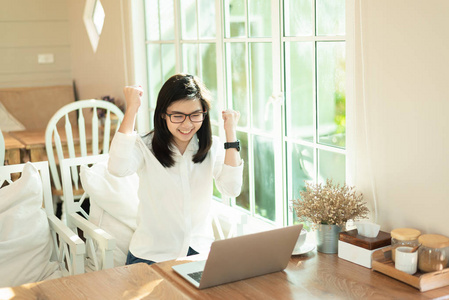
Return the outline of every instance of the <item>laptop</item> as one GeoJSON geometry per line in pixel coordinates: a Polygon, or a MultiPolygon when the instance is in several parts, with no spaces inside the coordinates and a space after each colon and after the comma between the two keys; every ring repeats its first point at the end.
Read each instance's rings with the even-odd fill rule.
{"type": "Polygon", "coordinates": [[[196,287],[202,289],[244,279],[284,270],[287,266],[302,228],[302,224],[262,232],[258,233],[245,235],[213,242],[207,260],[189,262],[184,264],[176,265],[172,267],[175,271],[190,283],[196,287]]]}

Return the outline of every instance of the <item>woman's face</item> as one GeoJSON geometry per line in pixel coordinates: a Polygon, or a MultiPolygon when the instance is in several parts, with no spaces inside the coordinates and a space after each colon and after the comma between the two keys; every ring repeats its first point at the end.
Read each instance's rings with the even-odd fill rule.
{"type": "MultiPolygon", "coordinates": [[[[175,118],[179,117],[181,116],[172,116],[171,119],[168,115],[164,115],[168,129],[173,136],[175,144],[182,154],[183,154],[187,146],[191,139],[195,134],[202,126],[202,122],[192,122],[189,117],[185,117],[185,120],[181,123],[173,123],[172,120],[176,122],[175,118]]],[[[196,113],[204,111],[203,110],[200,99],[195,99],[193,100],[179,100],[171,104],[167,109],[166,114],[191,114],[196,113]]]]}

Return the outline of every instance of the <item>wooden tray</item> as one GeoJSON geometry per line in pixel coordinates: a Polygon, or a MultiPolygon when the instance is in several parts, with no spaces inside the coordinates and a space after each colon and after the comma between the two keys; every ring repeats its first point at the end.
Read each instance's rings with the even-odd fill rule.
{"type": "Polygon", "coordinates": [[[406,273],[398,270],[395,267],[391,257],[392,253],[392,246],[386,247],[373,252],[372,257],[372,269],[385,274],[389,276],[412,286],[423,292],[438,288],[449,285],[449,268],[444,269],[441,271],[426,273],[421,273],[418,269],[418,272],[412,275],[406,273]]]}

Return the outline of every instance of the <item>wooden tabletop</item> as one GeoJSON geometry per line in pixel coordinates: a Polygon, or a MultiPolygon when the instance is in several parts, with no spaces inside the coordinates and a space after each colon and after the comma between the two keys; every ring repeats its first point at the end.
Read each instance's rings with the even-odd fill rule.
{"type": "Polygon", "coordinates": [[[9,298],[5,296],[14,294],[17,298],[10,297],[16,299],[433,299],[449,295],[449,286],[422,293],[415,288],[377,272],[338,258],[336,254],[319,254],[315,250],[306,254],[292,257],[286,270],[249,279],[201,290],[196,289],[172,270],[173,265],[187,262],[186,260],[170,261],[152,265],[138,264],[52,280],[23,285],[18,287],[0,289],[0,299],[9,298]]]}
{"type": "MultiPolygon", "coordinates": [[[[45,147],[45,129],[39,129],[35,130],[29,129],[31,130],[18,131],[10,132],[9,134],[24,145],[25,145],[26,149],[29,149],[37,147],[45,147]]],[[[73,139],[75,144],[79,143],[78,127],[74,126],[72,128],[73,135],[73,139]]],[[[67,143],[67,140],[64,128],[58,130],[62,144],[67,143]]],[[[86,139],[89,143],[92,139],[92,133],[90,130],[86,130],[86,139]]]]}
{"type": "Polygon", "coordinates": [[[17,287],[0,289],[0,299],[44,299],[48,300],[75,299],[180,299],[188,299],[171,284],[146,264],[141,263],[135,265],[119,267],[95,272],[88,273],[35,283],[25,284],[17,287]]]}
{"type": "Polygon", "coordinates": [[[325,254],[319,253],[315,250],[303,255],[292,256],[287,268],[283,271],[202,290],[196,289],[171,269],[173,265],[186,262],[184,261],[171,261],[157,264],[153,266],[165,279],[169,280],[183,293],[194,299],[317,299],[433,299],[449,295],[449,286],[421,293],[418,289],[380,273],[339,258],[337,254],[325,254]]]}

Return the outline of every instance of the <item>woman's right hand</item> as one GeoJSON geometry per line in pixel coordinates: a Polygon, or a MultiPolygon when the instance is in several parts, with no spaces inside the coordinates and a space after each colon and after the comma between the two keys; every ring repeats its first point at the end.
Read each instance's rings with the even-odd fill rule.
{"type": "Polygon", "coordinates": [[[124,95],[127,106],[127,111],[128,109],[137,111],[141,104],[141,98],[143,94],[143,88],[140,86],[125,86],[123,90],[124,95]]]}
{"type": "Polygon", "coordinates": [[[143,90],[141,86],[126,86],[123,90],[127,106],[125,112],[123,120],[118,131],[122,133],[129,134],[133,133],[138,110],[141,104],[141,97],[143,94],[143,90]]]}

